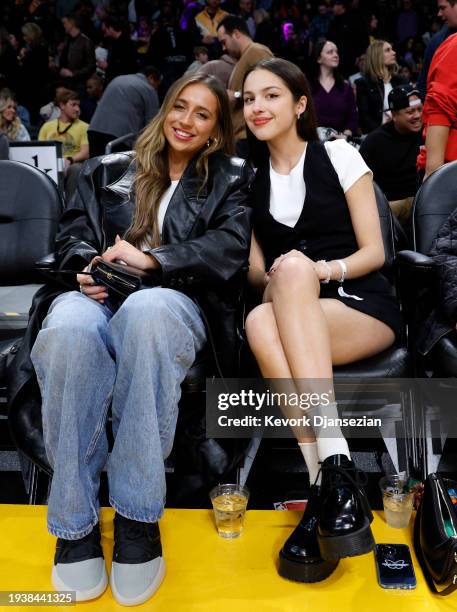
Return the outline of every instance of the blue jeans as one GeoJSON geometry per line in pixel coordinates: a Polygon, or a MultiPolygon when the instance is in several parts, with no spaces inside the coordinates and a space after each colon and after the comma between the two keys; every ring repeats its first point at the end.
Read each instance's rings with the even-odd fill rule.
{"type": "Polygon", "coordinates": [[[109,308],[77,292],[65,293],[54,300],[35,343],[31,355],[41,390],[44,437],[47,455],[54,472],[48,506],[48,529],[53,535],[66,539],[78,539],[89,533],[98,521],[98,497],[100,474],[108,459],[106,424],[108,408],[112,405],[112,422],[115,441],[107,466],[111,504],[121,515],[137,521],[154,522],[162,516],[166,491],[164,461],[172,449],[181,392],[180,386],[195,359],[196,354],[205,344],[206,334],[199,307],[189,298],[178,291],[157,287],[133,293],[114,314],[109,308]]]}

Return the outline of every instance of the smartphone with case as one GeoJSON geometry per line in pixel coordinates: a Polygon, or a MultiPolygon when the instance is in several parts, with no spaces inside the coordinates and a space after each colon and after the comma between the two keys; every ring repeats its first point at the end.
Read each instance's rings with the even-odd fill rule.
{"type": "Polygon", "coordinates": [[[378,580],[381,587],[389,589],[412,589],[416,588],[416,578],[410,552],[408,546],[404,544],[377,544],[375,547],[375,556],[378,580]]]}

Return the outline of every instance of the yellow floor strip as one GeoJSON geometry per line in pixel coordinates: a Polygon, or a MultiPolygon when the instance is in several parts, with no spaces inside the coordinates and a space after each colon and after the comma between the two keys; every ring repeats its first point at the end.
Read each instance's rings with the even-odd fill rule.
{"type": "MultiPolygon", "coordinates": [[[[183,510],[167,509],[161,524],[162,540],[167,567],[166,581],[151,601],[135,608],[162,612],[303,612],[412,612],[457,610],[457,593],[446,598],[441,598],[429,592],[413,553],[418,584],[414,591],[383,590],[378,586],[373,554],[341,561],[333,575],[325,581],[314,585],[304,585],[287,581],[277,575],[275,567],[278,552],[288,533],[298,521],[300,513],[288,511],[248,511],[244,533],[238,540],[223,540],[216,534],[211,512],[206,510],[183,510]]],[[[46,508],[41,506],[1,505],[0,510],[0,591],[51,590],[50,572],[56,539],[47,533],[45,524],[46,508]]],[[[70,606],[55,606],[11,607],[10,610],[44,610],[118,611],[126,609],[115,603],[109,589],[97,600],[70,606]]],[[[408,543],[411,547],[411,531],[388,528],[381,513],[376,513],[373,529],[377,543],[408,543]]],[[[104,552],[109,568],[113,546],[112,510],[104,508],[101,515],[104,552]]]]}

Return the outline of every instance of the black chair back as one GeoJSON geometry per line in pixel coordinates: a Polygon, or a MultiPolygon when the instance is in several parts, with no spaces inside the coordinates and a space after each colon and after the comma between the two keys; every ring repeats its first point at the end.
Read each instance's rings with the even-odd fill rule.
{"type": "Polygon", "coordinates": [[[394,266],[396,253],[395,244],[395,236],[392,213],[386,197],[380,187],[374,182],[374,188],[377,206],[379,215],[385,254],[385,262],[381,272],[389,279],[392,284],[394,284],[394,266]]]}
{"type": "Polygon", "coordinates": [[[429,254],[433,241],[441,227],[451,213],[457,206],[457,161],[446,164],[431,174],[424,182],[417,194],[414,202],[412,214],[413,230],[413,242],[414,250],[424,254],[429,254]]]}
{"type": "Polygon", "coordinates": [[[35,262],[54,250],[54,240],[63,206],[61,196],[55,183],[45,173],[30,165],[24,163],[4,160],[0,164],[0,286],[42,282],[42,278],[35,268],[35,262]]]}

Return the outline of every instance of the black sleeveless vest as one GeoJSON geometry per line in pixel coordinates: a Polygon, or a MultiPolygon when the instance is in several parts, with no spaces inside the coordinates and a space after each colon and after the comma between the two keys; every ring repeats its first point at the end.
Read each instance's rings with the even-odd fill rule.
{"type": "Polygon", "coordinates": [[[312,141],[307,144],[303,173],[306,186],[306,194],[301,213],[296,225],[292,228],[276,221],[269,212],[270,196],[270,187],[269,164],[258,169],[254,185],[254,225],[255,233],[264,254],[267,271],[276,257],[293,249],[299,250],[315,261],[322,259],[328,260],[345,258],[358,250],[358,246],[345,196],[334,168],[323,144],[312,141]]]}

